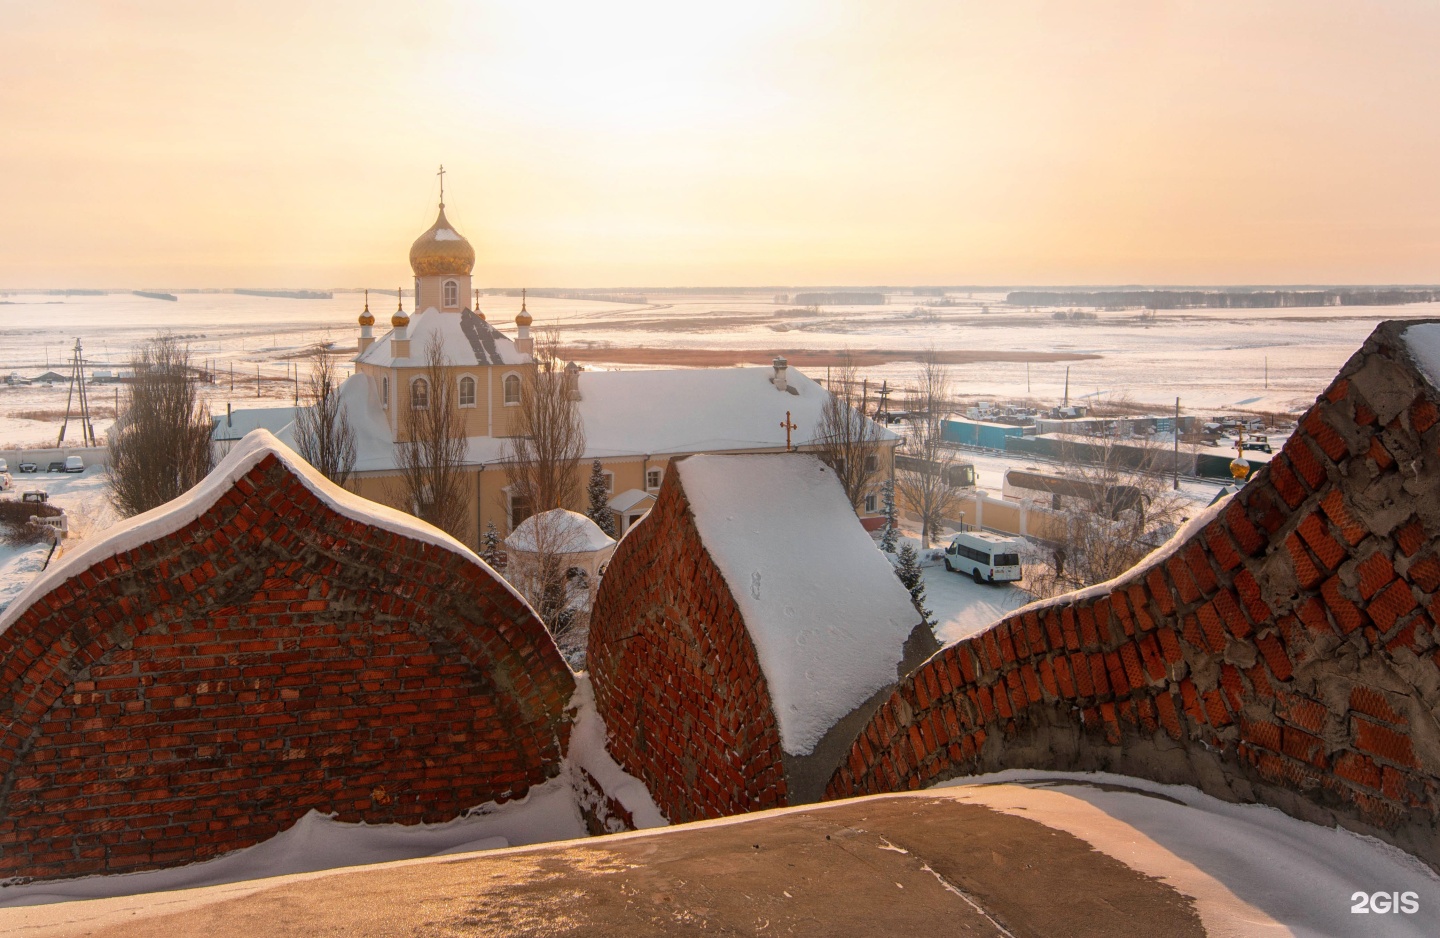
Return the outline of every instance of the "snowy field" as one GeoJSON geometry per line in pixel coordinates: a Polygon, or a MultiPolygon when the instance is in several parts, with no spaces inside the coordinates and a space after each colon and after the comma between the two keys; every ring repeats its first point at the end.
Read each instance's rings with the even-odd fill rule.
{"type": "MultiPolygon", "coordinates": [[[[1133,310],[1097,312],[1097,320],[1056,322],[1050,309],[1008,308],[1001,293],[952,293],[952,306],[925,307],[933,298],[893,292],[884,306],[824,307],[811,316],[767,293],[653,294],[642,304],[532,297],[528,304],[538,326],[559,325],[564,341],[586,351],[591,367],[607,367],[606,349],[653,352],[696,349],[793,353],[799,350],[880,350],[914,355],[932,346],[941,351],[1099,357],[1066,361],[984,362],[952,366],[957,394],[978,400],[1034,398],[1048,404],[1061,401],[1068,367],[1071,401],[1120,397],[1169,409],[1178,395],[1187,412],[1292,411],[1306,407],[1380,320],[1440,316],[1440,304],[1271,310],[1165,310],[1149,321],[1133,310]]],[[[33,378],[49,369],[64,374],[74,339],[83,339],[87,358],[103,371],[123,368],[133,347],[159,332],[172,332],[188,343],[196,362],[212,364],[218,382],[210,388],[212,410],[292,399],[295,359],[317,341],[353,348],[362,296],[346,291],[327,299],[268,298],[224,293],[181,293],[175,303],[122,293],[68,297],[19,293],[0,295],[0,374],[33,378]]],[[[0,445],[38,445],[55,440],[68,388],[63,382],[19,388],[0,386],[0,445]]],[[[511,333],[519,298],[482,293],[481,306],[492,322],[511,333]]],[[[915,365],[899,360],[866,369],[869,377],[905,384],[914,375],[915,365]]],[[[394,305],[393,294],[371,293],[379,333],[394,305]]],[[[102,415],[114,408],[114,387],[97,386],[92,401],[102,415]]]]}

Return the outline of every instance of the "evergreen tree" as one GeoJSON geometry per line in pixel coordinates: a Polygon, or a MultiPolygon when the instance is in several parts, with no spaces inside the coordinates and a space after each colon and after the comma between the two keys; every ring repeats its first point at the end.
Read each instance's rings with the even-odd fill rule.
{"type": "Polygon", "coordinates": [[[899,547],[896,575],[909,592],[916,608],[920,613],[925,624],[933,627],[935,623],[932,612],[925,605],[925,588],[917,550],[911,543],[907,542],[899,547]]]}
{"type": "Polygon", "coordinates": [[[586,514],[593,521],[610,537],[615,537],[613,514],[608,505],[609,495],[600,460],[596,458],[592,464],[592,469],[587,489],[589,504],[586,514]]]}
{"type": "Polygon", "coordinates": [[[499,535],[493,521],[487,523],[482,540],[481,558],[493,568],[500,570],[504,564],[504,555],[499,545],[499,535]]]}
{"type": "Polygon", "coordinates": [[[882,509],[884,513],[885,523],[881,530],[880,549],[888,553],[893,553],[896,549],[896,545],[898,514],[896,507],[893,479],[886,479],[882,484],[882,509]]]}

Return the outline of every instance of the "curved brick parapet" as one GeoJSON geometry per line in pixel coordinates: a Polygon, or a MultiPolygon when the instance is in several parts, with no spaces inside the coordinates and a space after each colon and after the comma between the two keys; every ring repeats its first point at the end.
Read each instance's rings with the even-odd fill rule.
{"type": "Polygon", "coordinates": [[[144,869],[190,862],[267,839],[313,809],[351,822],[445,821],[478,804],[514,798],[558,772],[570,725],[564,711],[574,679],[534,612],[473,554],[433,528],[345,493],[319,477],[267,433],[252,434],[197,490],[90,545],[30,587],[0,621],[0,876],[54,877],[144,869]]]}
{"type": "Polygon", "coordinates": [[[621,766],[644,782],[656,804],[672,823],[717,817],[786,805],[787,791],[779,734],[767,684],[740,611],[695,528],[688,499],[676,472],[669,472],[651,512],[619,542],[596,599],[587,654],[598,710],[607,728],[607,749],[621,766]]]}
{"type": "Polygon", "coordinates": [[[863,528],[833,471],[809,454],[697,455],[673,462],[651,514],[620,542],[596,599],[588,653],[596,701],[608,731],[608,748],[622,767],[645,782],[659,809],[674,822],[817,801],[854,735],[907,672],[939,647],[892,568],[863,528]]]}
{"type": "MultiPolygon", "coordinates": [[[[911,675],[860,733],[826,791],[833,798],[929,785],[944,778],[1007,768],[1100,769],[1197,786],[1225,798],[1266,802],[1299,817],[1375,834],[1440,866],[1440,656],[1435,623],[1440,620],[1440,396],[1415,359],[1419,330],[1404,322],[1381,325],[1307,414],[1282,452],[1232,499],[1186,528],[1167,548],[1112,584],[1023,609],[972,638],[945,648],[911,675]]],[[[1423,325],[1440,339],[1440,325],[1423,325]]]]}

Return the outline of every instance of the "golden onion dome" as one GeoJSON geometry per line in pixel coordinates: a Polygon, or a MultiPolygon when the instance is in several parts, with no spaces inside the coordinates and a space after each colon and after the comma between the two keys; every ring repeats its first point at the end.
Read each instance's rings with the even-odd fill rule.
{"type": "Polygon", "coordinates": [[[397,289],[397,310],[392,314],[391,323],[393,328],[400,328],[408,325],[409,317],[403,309],[403,301],[401,298],[401,291],[397,289]]]}
{"type": "Polygon", "coordinates": [[[368,291],[367,291],[364,309],[358,320],[360,325],[366,327],[373,326],[375,319],[368,307],[368,291]]]}
{"type": "Polygon", "coordinates": [[[515,319],[516,325],[527,327],[531,325],[533,319],[527,310],[527,296],[528,290],[522,289],[522,309],[515,319]]]}
{"type": "Polygon", "coordinates": [[[435,223],[413,243],[410,252],[410,262],[415,276],[469,276],[473,269],[476,255],[472,245],[452,227],[445,216],[443,202],[435,223]]]}

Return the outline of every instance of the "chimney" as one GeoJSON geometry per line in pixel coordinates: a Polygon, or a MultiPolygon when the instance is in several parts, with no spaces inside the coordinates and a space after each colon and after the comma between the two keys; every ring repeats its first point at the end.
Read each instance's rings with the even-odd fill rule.
{"type": "Polygon", "coordinates": [[[578,379],[581,369],[574,361],[569,361],[565,367],[564,372],[564,391],[567,399],[577,401],[582,399],[578,383],[578,379]]]}
{"type": "Polygon", "coordinates": [[[784,357],[777,356],[773,361],[774,372],[771,381],[778,390],[783,392],[788,390],[787,374],[788,362],[784,357]]]}

